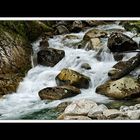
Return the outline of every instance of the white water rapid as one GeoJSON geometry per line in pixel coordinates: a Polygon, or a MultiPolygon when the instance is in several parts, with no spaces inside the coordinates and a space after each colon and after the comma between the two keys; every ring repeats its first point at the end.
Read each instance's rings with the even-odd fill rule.
{"type": "MultiPolygon", "coordinates": [[[[49,46],[57,49],[61,49],[65,51],[65,56],[58,64],[53,67],[36,66],[34,67],[30,70],[29,71],[24,79],[20,84],[16,93],[13,93],[9,95],[7,95],[0,99],[0,119],[3,120],[9,120],[18,119],[23,115],[43,109],[57,106],[60,103],[64,101],[71,101],[83,98],[87,98],[92,99],[96,102],[102,103],[106,103],[110,101],[109,98],[95,93],[95,91],[96,87],[104,82],[108,79],[107,73],[115,63],[117,63],[114,59],[112,54],[106,51],[103,51],[101,55],[101,61],[98,61],[95,56],[96,56],[97,52],[92,50],[88,51],[87,51],[83,49],[76,49],[68,47],[67,48],[67,44],[71,44],[75,42],[81,41],[85,33],[84,32],[80,32],[72,35],[76,35],[79,39],[69,39],[63,40],[64,36],[65,35],[60,35],[52,37],[54,38],[49,39],[49,46]],[[55,79],[56,75],[64,68],[69,68],[77,71],[91,78],[91,83],[90,88],[86,89],[81,89],[82,93],[74,97],[69,98],[61,100],[51,101],[53,102],[43,101],[38,97],[38,92],[42,89],[46,87],[52,86],[56,86],[55,79]],[[84,63],[88,63],[91,67],[93,69],[89,70],[83,69],[79,66],[84,63]]],[[[122,29],[124,28],[116,24],[111,24],[113,25],[109,25],[99,26],[98,28],[107,30],[112,29],[122,29]]],[[[37,52],[38,50],[39,41],[38,41],[33,44],[34,51],[37,52]]],[[[131,57],[137,53],[130,53],[126,55],[124,59],[127,59],[131,57]]],[[[107,39],[105,39],[103,44],[105,49],[107,49],[107,39]]],[[[133,33],[127,32],[126,33],[127,35],[131,36],[135,35],[133,33]]],[[[138,38],[134,38],[134,40],[139,41],[140,39],[138,38]]]]}

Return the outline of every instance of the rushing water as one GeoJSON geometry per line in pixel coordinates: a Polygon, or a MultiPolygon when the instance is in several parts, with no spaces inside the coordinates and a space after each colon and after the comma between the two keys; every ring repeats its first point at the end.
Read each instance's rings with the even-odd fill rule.
{"type": "MultiPolygon", "coordinates": [[[[53,48],[65,50],[65,56],[58,64],[53,67],[36,66],[31,69],[28,73],[24,79],[20,84],[18,89],[17,92],[9,95],[7,95],[0,99],[0,119],[10,119],[8,120],[14,119],[27,118],[23,116],[25,116],[32,113],[48,109],[49,108],[55,107],[62,102],[67,101],[71,101],[83,98],[87,98],[92,99],[96,102],[101,103],[107,103],[112,101],[109,98],[102,95],[96,94],[95,91],[96,87],[104,82],[108,79],[107,73],[116,62],[114,59],[112,54],[108,51],[106,51],[107,49],[107,38],[103,39],[104,50],[101,54],[101,61],[96,60],[96,56],[97,52],[92,50],[88,51],[84,49],[75,49],[71,47],[68,47],[69,45],[80,41],[83,37],[85,33],[81,31],[81,33],[72,34],[77,36],[77,39],[68,39],[64,40],[64,36],[62,35],[54,36],[53,38],[49,39],[49,46],[53,48]],[[82,93],[74,97],[69,98],[61,100],[52,101],[52,102],[47,101],[43,101],[39,98],[38,93],[40,90],[46,87],[52,86],[56,86],[55,79],[56,75],[64,68],[69,68],[77,71],[91,78],[91,83],[89,88],[87,89],[81,89],[82,93]],[[79,66],[84,63],[87,63],[91,65],[92,70],[87,70],[83,69],[79,66]]],[[[124,28],[116,24],[112,24],[114,25],[109,25],[99,26],[98,28],[106,30],[120,29],[124,28]]],[[[33,44],[34,52],[38,52],[39,48],[38,49],[39,41],[41,40],[39,40],[33,44]]],[[[137,53],[128,53],[124,58],[124,60],[126,60],[135,55],[137,53]]],[[[124,33],[132,37],[135,34],[128,32],[124,33]]],[[[139,42],[140,38],[133,38],[138,42],[139,42]]],[[[44,117],[39,115],[38,119],[43,119],[44,117]]],[[[47,119],[51,119],[48,117],[44,118],[47,119]]],[[[44,115],[48,115],[48,113],[47,114],[44,115]]]]}

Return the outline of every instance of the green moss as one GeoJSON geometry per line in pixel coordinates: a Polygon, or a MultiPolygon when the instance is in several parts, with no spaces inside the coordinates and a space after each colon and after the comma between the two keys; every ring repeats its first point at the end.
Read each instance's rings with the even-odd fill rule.
{"type": "Polygon", "coordinates": [[[126,30],[131,31],[137,31],[135,32],[140,33],[140,21],[126,21],[128,22],[124,22],[123,25],[126,30]]]}
{"type": "Polygon", "coordinates": [[[15,33],[20,35],[24,37],[24,38],[29,40],[31,42],[35,41],[40,35],[42,35],[43,32],[48,32],[53,30],[53,29],[42,22],[38,21],[0,21],[1,28],[2,26],[5,30],[9,30],[9,29],[13,31],[11,32],[15,32],[15,33]]]}

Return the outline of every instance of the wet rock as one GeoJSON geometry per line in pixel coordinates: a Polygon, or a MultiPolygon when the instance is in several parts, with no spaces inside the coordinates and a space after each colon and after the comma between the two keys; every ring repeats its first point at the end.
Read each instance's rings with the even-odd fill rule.
{"type": "Polygon", "coordinates": [[[79,39],[79,37],[78,36],[69,34],[70,35],[65,35],[63,39],[64,42],[66,39],[71,39],[69,40],[75,39],[79,39]]]}
{"type": "Polygon", "coordinates": [[[60,25],[56,27],[58,32],[58,34],[65,34],[69,33],[69,30],[67,29],[68,28],[63,25],[60,25]]]}
{"type": "Polygon", "coordinates": [[[74,86],[78,88],[86,88],[86,90],[89,86],[90,80],[90,78],[75,71],[70,69],[62,69],[60,73],[57,75],[55,79],[58,86],[65,85],[70,85],[74,86]]]}
{"type": "Polygon", "coordinates": [[[48,48],[49,46],[48,38],[43,38],[42,41],[41,41],[39,46],[40,50],[44,50],[48,48]]]}
{"type": "Polygon", "coordinates": [[[65,115],[69,115],[72,116],[75,115],[73,116],[78,115],[87,115],[91,108],[95,106],[97,106],[97,105],[94,101],[85,99],[81,99],[83,100],[74,101],[68,106],[66,108],[64,112],[65,115]]]}
{"type": "Polygon", "coordinates": [[[99,43],[101,43],[99,38],[94,38],[90,39],[88,43],[86,45],[85,49],[88,50],[99,50],[101,48],[101,44],[99,43]]]}
{"type": "Polygon", "coordinates": [[[83,40],[88,41],[93,38],[100,38],[107,37],[107,32],[102,30],[97,29],[93,29],[91,30],[90,30],[84,35],[83,40]]]}
{"type": "Polygon", "coordinates": [[[116,52],[112,54],[114,55],[113,56],[115,61],[119,61],[123,59],[124,55],[124,54],[116,52]]]}
{"type": "Polygon", "coordinates": [[[88,70],[92,68],[91,67],[88,63],[83,63],[81,66],[81,68],[88,70]]]}
{"type": "Polygon", "coordinates": [[[14,92],[16,92],[17,88],[19,85],[20,81],[24,80],[23,79],[23,76],[18,74],[0,74],[0,96],[7,95],[5,94],[10,94],[14,92]]]}
{"type": "Polygon", "coordinates": [[[140,65],[140,54],[138,53],[137,55],[131,58],[127,61],[120,61],[116,64],[113,66],[113,70],[112,70],[107,74],[109,75],[111,79],[118,79],[128,74],[133,70],[140,65]]]}
{"type": "Polygon", "coordinates": [[[130,77],[131,76],[127,76],[125,77],[124,77],[118,80],[111,81],[111,80],[106,82],[102,85],[101,85],[96,88],[96,92],[100,94],[107,95],[105,96],[111,97],[116,99],[120,99],[129,98],[136,97],[140,96],[140,85],[136,78],[130,77]]]}
{"type": "Polygon", "coordinates": [[[84,35],[83,40],[78,43],[77,44],[78,48],[81,49],[83,48],[87,50],[98,50],[103,47],[101,44],[100,38],[107,37],[107,32],[102,30],[97,29],[94,29],[90,30],[84,35]]]}
{"type": "Polygon", "coordinates": [[[108,39],[107,47],[109,48],[111,52],[119,52],[130,51],[138,49],[138,44],[136,42],[126,35],[119,32],[113,32],[108,39]]]}
{"type": "Polygon", "coordinates": [[[89,117],[91,117],[91,118],[98,118],[98,119],[104,117],[101,114],[103,114],[103,111],[107,110],[108,108],[104,105],[102,104],[98,106],[95,106],[93,108],[91,108],[88,114],[89,117]],[[99,115],[100,114],[100,115],[99,115]]]}
{"type": "Polygon", "coordinates": [[[44,50],[40,50],[37,54],[37,60],[38,64],[45,66],[50,66],[51,67],[55,66],[58,62],[64,58],[65,54],[66,53],[62,50],[59,50],[51,48],[47,48],[44,50]]]}
{"type": "Polygon", "coordinates": [[[38,93],[40,98],[43,100],[48,99],[53,100],[57,100],[70,97],[75,96],[81,93],[82,92],[78,89],[72,86],[59,86],[57,87],[48,87],[43,89],[38,92],[40,93],[38,93]]]}
{"type": "Polygon", "coordinates": [[[73,22],[72,27],[72,31],[75,32],[80,32],[82,30],[83,26],[83,25],[82,21],[78,20],[77,20],[73,22]]]}

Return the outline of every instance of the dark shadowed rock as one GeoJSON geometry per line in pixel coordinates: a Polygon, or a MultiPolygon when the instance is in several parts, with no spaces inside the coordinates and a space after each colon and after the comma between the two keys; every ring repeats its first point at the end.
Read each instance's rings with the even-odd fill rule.
{"type": "Polygon", "coordinates": [[[46,99],[57,100],[70,97],[80,94],[81,91],[78,89],[72,86],[59,86],[57,87],[48,87],[43,89],[38,92],[40,93],[38,93],[40,97],[42,100],[46,99]]]}
{"type": "Polygon", "coordinates": [[[51,48],[47,48],[44,50],[40,50],[37,54],[37,60],[38,64],[45,66],[50,66],[51,67],[55,66],[58,62],[64,58],[65,54],[66,53],[62,50],[59,50],[51,48]]]}
{"type": "Polygon", "coordinates": [[[82,30],[83,26],[83,25],[82,21],[78,20],[77,20],[73,22],[72,27],[72,31],[75,32],[80,32],[82,30]]]}
{"type": "Polygon", "coordinates": [[[81,68],[89,70],[90,68],[91,70],[91,66],[87,63],[83,63],[81,66],[81,68]]]}
{"type": "Polygon", "coordinates": [[[57,85],[61,86],[62,85],[70,85],[74,86],[78,88],[87,88],[89,87],[90,79],[90,78],[75,71],[70,69],[62,69],[60,73],[56,76],[55,80],[56,80],[57,85]]]}
{"type": "Polygon", "coordinates": [[[111,52],[121,52],[134,50],[138,49],[138,44],[131,38],[126,35],[119,32],[113,32],[108,39],[108,43],[107,45],[111,52]]]}
{"type": "Polygon", "coordinates": [[[115,61],[119,61],[123,59],[124,55],[123,53],[115,52],[114,54],[113,52],[113,56],[115,60],[115,61]]]}

